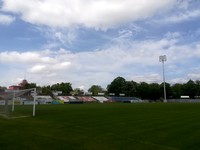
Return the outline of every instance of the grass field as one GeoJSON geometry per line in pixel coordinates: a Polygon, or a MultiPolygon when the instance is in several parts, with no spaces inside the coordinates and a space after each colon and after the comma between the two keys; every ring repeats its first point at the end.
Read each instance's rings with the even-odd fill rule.
{"type": "MultiPolygon", "coordinates": [[[[128,104],[115,103],[117,104],[91,104],[43,105],[36,106],[36,117],[31,117],[15,119],[9,119],[0,118],[0,150],[36,150],[40,149],[45,150],[130,150],[179,150],[200,150],[200,104],[188,103],[181,104],[169,103],[128,104]]],[[[16,111],[27,111],[29,106],[23,106],[23,109],[19,109],[20,106],[16,107],[16,111]]]]}

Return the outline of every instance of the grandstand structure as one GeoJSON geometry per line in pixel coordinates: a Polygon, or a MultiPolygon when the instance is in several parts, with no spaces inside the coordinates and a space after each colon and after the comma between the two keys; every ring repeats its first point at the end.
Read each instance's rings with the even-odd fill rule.
{"type": "Polygon", "coordinates": [[[78,100],[80,100],[86,102],[95,102],[96,101],[93,97],[89,96],[77,96],[78,100]]]}
{"type": "Polygon", "coordinates": [[[57,96],[58,100],[61,100],[65,102],[63,103],[69,103],[78,102],[79,101],[76,97],[72,96],[58,96],[58,98],[57,96]]]}
{"type": "Polygon", "coordinates": [[[200,103],[200,99],[168,99],[167,102],[176,103],[200,103]]]}
{"type": "Polygon", "coordinates": [[[52,103],[53,99],[51,96],[37,95],[36,98],[36,103],[41,104],[48,104],[52,103]]]}
{"type": "Polygon", "coordinates": [[[24,79],[20,84],[16,85],[9,86],[8,90],[4,92],[2,91],[0,91],[0,95],[2,98],[2,100],[0,100],[0,105],[2,106],[7,105],[7,101],[5,101],[5,99],[9,99],[8,103],[10,104],[12,99],[15,99],[15,103],[18,105],[26,105],[49,104],[73,104],[82,103],[80,104],[87,103],[102,103],[113,102],[130,103],[134,103],[143,102],[143,101],[137,98],[133,97],[126,97],[124,96],[126,95],[122,94],[119,96],[115,96],[115,94],[114,93],[110,93],[109,96],[105,96],[105,93],[98,93],[98,95],[94,96],[91,95],[93,94],[89,92],[84,95],[78,96],[59,96],[62,95],[62,91],[52,91],[53,93],[53,97],[52,97],[48,95],[35,95],[34,100],[33,102],[33,96],[29,95],[30,96],[21,94],[19,94],[20,92],[18,91],[23,91],[22,88],[24,85],[28,83],[27,80],[24,79]]]}
{"type": "Polygon", "coordinates": [[[61,100],[65,102],[66,103],[84,103],[97,102],[101,103],[110,102],[117,102],[128,103],[132,103],[143,102],[142,100],[135,97],[125,97],[109,96],[110,97],[102,96],[57,96],[58,100],[61,100]]]}
{"type": "Polygon", "coordinates": [[[142,100],[135,97],[124,97],[110,96],[112,97],[108,97],[108,99],[114,102],[120,102],[127,103],[131,103],[144,102],[142,100]]]}
{"type": "Polygon", "coordinates": [[[57,96],[58,100],[61,100],[65,102],[63,103],[83,103],[96,102],[96,101],[93,97],[89,96],[57,96]]]}
{"type": "Polygon", "coordinates": [[[108,102],[109,100],[109,99],[103,96],[93,96],[93,98],[97,100],[97,101],[101,103],[108,102]]]}

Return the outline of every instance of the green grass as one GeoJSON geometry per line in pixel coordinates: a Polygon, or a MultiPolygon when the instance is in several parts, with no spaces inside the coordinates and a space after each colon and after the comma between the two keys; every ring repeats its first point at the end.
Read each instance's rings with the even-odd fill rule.
{"type": "MultiPolygon", "coordinates": [[[[40,149],[45,150],[116,150],[148,150],[198,150],[200,146],[200,104],[193,104],[187,103],[181,104],[169,103],[165,104],[161,103],[135,104],[118,104],[103,104],[51,105],[40,105],[36,107],[36,117],[31,117],[15,119],[8,119],[0,118],[0,150],[36,150],[40,149]]],[[[24,106],[21,110],[19,105],[15,111],[27,112],[30,113],[30,106],[24,106]]]]}

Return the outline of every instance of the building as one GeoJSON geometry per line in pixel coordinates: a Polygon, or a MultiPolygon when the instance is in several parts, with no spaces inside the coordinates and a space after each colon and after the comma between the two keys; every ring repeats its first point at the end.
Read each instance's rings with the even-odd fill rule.
{"type": "Polygon", "coordinates": [[[21,90],[24,85],[28,84],[27,80],[23,79],[25,80],[21,80],[23,81],[17,85],[8,86],[10,87],[7,89],[12,90],[21,90]]]}
{"type": "Polygon", "coordinates": [[[5,89],[0,86],[0,93],[5,91],[5,89]]]}
{"type": "Polygon", "coordinates": [[[17,85],[20,87],[22,87],[27,84],[28,84],[27,80],[23,79],[25,80],[21,80],[23,81],[17,85]]]}
{"type": "Polygon", "coordinates": [[[21,87],[16,85],[12,85],[11,87],[10,85],[8,89],[11,90],[21,90],[21,87]]]}

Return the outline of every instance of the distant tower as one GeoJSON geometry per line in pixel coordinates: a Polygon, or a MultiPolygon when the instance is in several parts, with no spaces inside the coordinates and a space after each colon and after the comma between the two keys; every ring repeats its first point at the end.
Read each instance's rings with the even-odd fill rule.
{"type": "Polygon", "coordinates": [[[24,80],[26,80],[26,73],[24,73],[24,80]]]}
{"type": "Polygon", "coordinates": [[[27,84],[28,84],[27,80],[26,79],[22,80],[22,82],[18,85],[21,87],[22,87],[27,84]]]}

